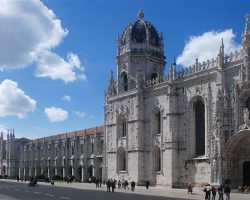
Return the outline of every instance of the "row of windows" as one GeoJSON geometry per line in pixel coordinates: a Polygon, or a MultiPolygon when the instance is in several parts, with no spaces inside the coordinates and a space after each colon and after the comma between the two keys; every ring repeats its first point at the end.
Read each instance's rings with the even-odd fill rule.
{"type": "MultiPolygon", "coordinates": [[[[123,89],[124,91],[128,91],[128,78],[127,73],[123,72],[121,76],[122,77],[123,85],[123,89]]],[[[157,74],[156,73],[152,73],[151,78],[151,80],[153,80],[157,78],[157,74]]]]}
{"type": "MultiPolygon", "coordinates": [[[[124,148],[119,148],[117,152],[117,171],[127,171],[127,157],[126,152],[124,148]]],[[[152,153],[153,157],[153,169],[156,173],[157,172],[161,171],[161,166],[162,160],[161,151],[159,147],[157,146],[155,146],[152,153]]]]}

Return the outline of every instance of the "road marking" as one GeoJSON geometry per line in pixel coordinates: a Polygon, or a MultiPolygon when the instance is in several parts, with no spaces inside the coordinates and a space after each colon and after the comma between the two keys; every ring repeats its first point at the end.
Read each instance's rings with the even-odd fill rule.
{"type": "Polygon", "coordinates": [[[20,191],[20,189],[13,189],[16,191],[20,191]]]}
{"type": "Polygon", "coordinates": [[[46,194],[44,195],[51,196],[56,196],[51,194],[46,194]]]}
{"type": "Polygon", "coordinates": [[[59,198],[66,199],[70,199],[72,198],[65,197],[61,197],[59,198]]]}
{"type": "Polygon", "coordinates": [[[39,192],[32,192],[35,194],[42,194],[39,192]]]}

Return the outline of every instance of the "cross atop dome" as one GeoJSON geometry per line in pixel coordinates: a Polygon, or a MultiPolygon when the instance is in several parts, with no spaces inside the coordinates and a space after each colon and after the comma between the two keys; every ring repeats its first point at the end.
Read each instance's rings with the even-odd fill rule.
{"type": "Polygon", "coordinates": [[[143,14],[142,9],[140,9],[137,14],[138,21],[139,20],[143,20],[144,16],[144,12],[143,14]]]}

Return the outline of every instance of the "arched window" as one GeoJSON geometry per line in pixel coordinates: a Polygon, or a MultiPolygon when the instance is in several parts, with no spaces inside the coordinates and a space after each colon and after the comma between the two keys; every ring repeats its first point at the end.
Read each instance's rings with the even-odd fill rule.
{"type": "Polygon", "coordinates": [[[94,152],[94,143],[91,143],[91,154],[95,153],[94,152]]]}
{"type": "Polygon", "coordinates": [[[151,76],[151,80],[153,80],[157,78],[157,74],[155,73],[154,72],[151,76]]]}
{"type": "Polygon", "coordinates": [[[127,132],[127,124],[125,120],[123,120],[122,125],[123,130],[122,131],[122,137],[125,137],[127,132]]]}
{"type": "Polygon", "coordinates": [[[124,137],[126,137],[127,133],[127,123],[126,119],[124,115],[119,115],[121,116],[117,116],[117,138],[124,137]]]}
{"type": "Polygon", "coordinates": [[[161,132],[161,113],[159,108],[155,108],[153,112],[152,121],[153,134],[160,134],[161,132]]]}
{"type": "Polygon", "coordinates": [[[195,148],[196,156],[200,156],[205,154],[205,106],[203,102],[199,99],[198,100],[194,102],[194,106],[195,122],[195,148]]]}
{"type": "Polygon", "coordinates": [[[248,108],[249,114],[249,119],[250,117],[250,96],[246,101],[246,108],[248,108]]]}
{"type": "Polygon", "coordinates": [[[117,152],[117,171],[126,171],[126,152],[124,148],[122,147],[118,149],[117,152]]]}
{"type": "Polygon", "coordinates": [[[121,76],[122,78],[123,84],[122,82],[123,86],[123,90],[125,91],[128,91],[128,80],[127,73],[123,72],[121,76]]]}
{"type": "Polygon", "coordinates": [[[153,161],[154,171],[157,172],[161,171],[161,151],[159,147],[160,146],[155,146],[153,150],[153,161]]]}

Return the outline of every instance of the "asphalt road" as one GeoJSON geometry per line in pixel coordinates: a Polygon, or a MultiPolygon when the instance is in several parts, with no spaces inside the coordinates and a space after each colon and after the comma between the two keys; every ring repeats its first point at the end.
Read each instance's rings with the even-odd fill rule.
{"type": "Polygon", "coordinates": [[[146,195],[132,194],[128,194],[119,192],[111,193],[103,191],[87,190],[61,187],[49,185],[41,185],[38,187],[30,187],[26,184],[13,182],[0,182],[0,200],[71,200],[69,199],[76,200],[133,200],[162,200],[184,200],[183,198],[163,197],[146,195]]]}

